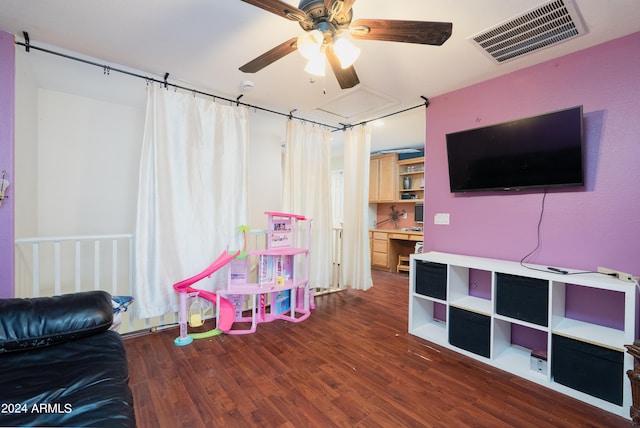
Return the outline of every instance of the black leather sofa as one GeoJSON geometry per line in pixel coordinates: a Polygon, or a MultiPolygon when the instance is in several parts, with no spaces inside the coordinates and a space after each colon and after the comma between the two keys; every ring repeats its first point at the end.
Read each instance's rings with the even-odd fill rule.
{"type": "Polygon", "coordinates": [[[135,418],[132,393],[128,385],[128,365],[124,345],[118,332],[109,330],[113,317],[111,295],[102,291],[91,291],[58,296],[27,299],[0,299],[0,426],[54,426],[135,427],[135,418]]]}

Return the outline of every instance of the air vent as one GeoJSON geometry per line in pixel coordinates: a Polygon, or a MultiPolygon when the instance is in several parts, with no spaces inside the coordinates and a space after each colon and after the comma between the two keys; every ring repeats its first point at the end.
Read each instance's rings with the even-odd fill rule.
{"type": "Polygon", "coordinates": [[[538,7],[469,38],[469,40],[476,45],[495,62],[500,64],[534,52],[566,41],[586,33],[586,29],[581,20],[576,7],[571,0],[552,0],[538,7]]]}

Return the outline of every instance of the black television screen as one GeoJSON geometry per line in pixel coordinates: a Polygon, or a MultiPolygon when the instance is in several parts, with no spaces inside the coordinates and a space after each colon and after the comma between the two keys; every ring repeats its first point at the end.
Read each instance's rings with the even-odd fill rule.
{"type": "Polygon", "coordinates": [[[423,219],[424,205],[421,203],[416,203],[414,207],[414,221],[417,223],[423,223],[423,219]]]}
{"type": "Polygon", "coordinates": [[[547,187],[584,186],[584,181],[582,148],[583,144],[583,123],[582,106],[576,107],[504,123],[447,134],[446,139],[451,192],[461,192],[503,190],[517,190],[526,188],[547,187]]]}

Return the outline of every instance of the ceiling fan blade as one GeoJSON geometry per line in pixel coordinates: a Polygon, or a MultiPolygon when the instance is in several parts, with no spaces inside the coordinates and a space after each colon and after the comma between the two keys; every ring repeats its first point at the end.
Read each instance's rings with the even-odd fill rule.
{"type": "Polygon", "coordinates": [[[254,73],[262,69],[272,63],[295,51],[297,47],[297,38],[293,37],[261,55],[239,68],[242,71],[246,73],[254,73]]]}
{"type": "Polygon", "coordinates": [[[326,55],[328,60],[341,88],[346,89],[356,86],[360,83],[357,75],[353,66],[343,69],[338,58],[333,49],[333,45],[329,45],[326,49],[326,55]]]}
{"type": "Polygon", "coordinates": [[[434,45],[441,45],[452,35],[452,23],[397,20],[361,19],[352,23],[351,28],[351,33],[354,38],[358,39],[388,41],[434,45]],[[365,28],[369,28],[368,33],[365,28]]]}
{"type": "Polygon", "coordinates": [[[306,13],[303,11],[289,4],[279,0],[241,0],[244,2],[280,16],[293,21],[303,21],[307,19],[306,13]]]}

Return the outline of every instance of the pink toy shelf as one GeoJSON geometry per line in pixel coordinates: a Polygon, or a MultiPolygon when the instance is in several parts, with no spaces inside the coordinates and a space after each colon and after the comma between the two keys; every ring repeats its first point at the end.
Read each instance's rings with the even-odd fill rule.
{"type": "Polygon", "coordinates": [[[281,319],[293,322],[299,322],[308,318],[313,307],[313,296],[310,290],[308,277],[309,267],[309,242],[311,221],[300,215],[276,212],[266,212],[268,219],[268,229],[265,249],[250,251],[247,258],[234,260],[231,266],[227,290],[218,290],[219,299],[225,297],[231,301],[236,309],[234,323],[250,323],[250,327],[245,329],[234,328],[224,332],[228,334],[244,334],[253,333],[259,323],[281,319]],[[253,259],[257,264],[257,275],[256,282],[249,282],[250,265],[253,259]],[[242,303],[244,296],[249,296],[251,316],[243,316],[242,303]],[[302,231],[304,231],[305,244],[301,244],[303,240],[302,231]]]}

